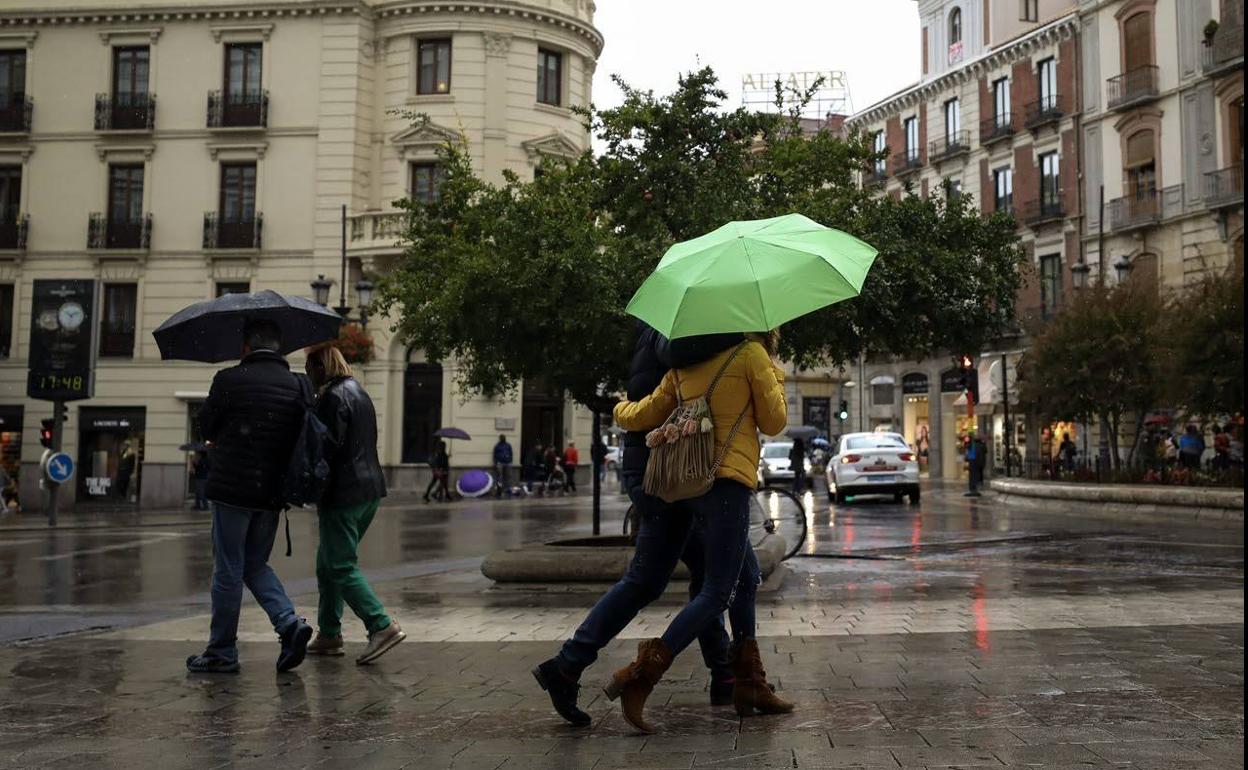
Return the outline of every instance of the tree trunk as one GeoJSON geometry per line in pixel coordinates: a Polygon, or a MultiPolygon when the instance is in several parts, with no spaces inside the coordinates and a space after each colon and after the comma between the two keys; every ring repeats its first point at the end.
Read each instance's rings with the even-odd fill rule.
{"type": "Polygon", "coordinates": [[[1144,422],[1147,410],[1138,410],[1135,422],[1135,433],[1128,459],[1128,467],[1133,466],[1136,458],[1137,452],[1140,447],[1143,435],[1144,422]]]}
{"type": "Polygon", "coordinates": [[[1121,469],[1121,465],[1119,433],[1121,418],[1119,414],[1115,412],[1110,415],[1111,430],[1110,437],[1112,464],[1113,469],[1117,471],[1121,469]]]}

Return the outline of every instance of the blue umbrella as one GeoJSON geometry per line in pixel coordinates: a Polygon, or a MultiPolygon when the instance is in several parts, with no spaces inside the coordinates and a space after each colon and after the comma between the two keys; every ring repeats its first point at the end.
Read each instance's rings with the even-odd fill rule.
{"type": "Polygon", "coordinates": [[[280,294],[270,289],[248,294],[232,294],[190,305],[169,318],[153,332],[162,358],[216,363],[240,358],[244,329],[252,321],[272,321],[282,332],[282,355],[337,337],[342,319],[338,314],[307,298],[280,294]]]}
{"type": "Polygon", "coordinates": [[[447,427],[436,430],[433,435],[436,437],[447,439],[470,440],[470,435],[464,430],[454,427],[447,427]]]}

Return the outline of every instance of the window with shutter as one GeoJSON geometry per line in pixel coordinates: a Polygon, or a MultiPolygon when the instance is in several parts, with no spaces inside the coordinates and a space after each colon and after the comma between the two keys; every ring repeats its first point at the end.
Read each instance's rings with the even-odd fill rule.
{"type": "Polygon", "coordinates": [[[1124,66],[1125,72],[1130,72],[1153,64],[1152,45],[1152,32],[1151,15],[1147,13],[1137,13],[1123,22],[1124,66]]]}

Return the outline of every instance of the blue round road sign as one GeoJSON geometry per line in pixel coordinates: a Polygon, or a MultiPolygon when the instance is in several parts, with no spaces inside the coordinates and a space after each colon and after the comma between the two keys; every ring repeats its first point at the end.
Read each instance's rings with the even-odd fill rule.
{"type": "Polygon", "coordinates": [[[73,459],[67,453],[61,452],[57,452],[50,456],[45,467],[45,472],[49,480],[59,484],[68,481],[73,475],[75,468],[73,459]]]}

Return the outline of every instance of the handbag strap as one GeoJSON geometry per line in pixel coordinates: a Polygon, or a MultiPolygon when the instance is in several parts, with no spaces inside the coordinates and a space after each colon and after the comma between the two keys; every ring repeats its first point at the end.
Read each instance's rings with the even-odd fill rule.
{"type": "Polygon", "coordinates": [[[744,348],[748,341],[742,341],[739,345],[734,348],[732,352],[719,369],[713,378],[707,389],[705,397],[709,403],[710,398],[720,380],[732,362],[740,351],[744,348]]]}
{"type": "Polygon", "coordinates": [[[751,405],[751,401],[747,400],[748,401],[736,420],[729,433],[722,448],[717,454],[709,475],[713,478],[721,466],[730,445],[738,432],[743,421],[751,405]]]}

